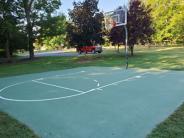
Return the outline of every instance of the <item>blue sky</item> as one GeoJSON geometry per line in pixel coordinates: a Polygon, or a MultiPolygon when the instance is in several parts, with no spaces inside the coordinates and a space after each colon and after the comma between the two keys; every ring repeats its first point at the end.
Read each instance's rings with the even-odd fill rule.
{"type": "MultiPolygon", "coordinates": [[[[98,5],[100,10],[102,11],[103,10],[105,12],[111,11],[115,9],[119,6],[121,6],[127,3],[127,0],[99,0],[99,5],[98,5]]],[[[68,12],[68,9],[72,9],[73,8],[72,4],[74,0],[60,0],[62,1],[62,5],[60,9],[60,12],[63,12],[66,16],[68,12]]],[[[76,2],[79,1],[85,1],[83,0],[75,0],[76,2]]]]}

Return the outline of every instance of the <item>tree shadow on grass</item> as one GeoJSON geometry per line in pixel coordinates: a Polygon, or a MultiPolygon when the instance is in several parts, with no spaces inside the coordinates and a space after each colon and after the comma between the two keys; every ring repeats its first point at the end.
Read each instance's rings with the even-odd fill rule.
{"type": "Polygon", "coordinates": [[[167,52],[165,53],[152,53],[154,54],[148,53],[139,53],[134,56],[129,58],[130,67],[137,68],[143,68],[145,69],[154,68],[168,70],[184,70],[184,52],[177,53],[173,53],[167,52]]]}

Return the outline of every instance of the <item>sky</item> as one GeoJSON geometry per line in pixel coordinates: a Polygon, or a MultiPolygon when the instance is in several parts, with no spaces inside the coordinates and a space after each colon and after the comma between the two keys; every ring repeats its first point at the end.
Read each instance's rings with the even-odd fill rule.
{"type": "MultiPolygon", "coordinates": [[[[127,0],[99,0],[99,4],[98,6],[100,10],[101,11],[102,11],[106,12],[111,11],[115,9],[119,6],[124,6],[122,5],[127,4],[127,0]]],[[[62,1],[62,5],[59,11],[60,12],[64,13],[66,16],[68,13],[68,9],[73,9],[73,4],[72,6],[73,1],[85,1],[83,0],[60,0],[62,1]]]]}

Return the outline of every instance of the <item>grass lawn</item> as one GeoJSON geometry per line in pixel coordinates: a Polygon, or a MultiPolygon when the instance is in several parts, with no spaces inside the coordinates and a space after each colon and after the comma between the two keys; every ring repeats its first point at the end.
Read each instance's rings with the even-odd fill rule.
{"type": "MultiPolygon", "coordinates": [[[[124,67],[125,61],[123,54],[118,54],[114,52],[114,49],[108,49],[102,54],[98,55],[84,55],[77,57],[48,57],[38,58],[32,61],[26,60],[19,61],[15,63],[9,64],[0,64],[0,77],[4,77],[17,75],[33,73],[51,71],[56,70],[60,70],[78,67],[93,66],[97,66],[114,67],[112,66],[124,67]]],[[[178,70],[184,70],[184,47],[176,47],[158,48],[137,47],[135,50],[135,56],[129,58],[129,67],[133,68],[148,69],[155,69],[178,70]]],[[[179,138],[184,137],[184,104],[169,118],[164,122],[159,125],[148,137],[151,138],[163,138],[163,137],[167,138],[169,137],[174,138],[178,137],[179,138]]],[[[5,138],[11,135],[19,135],[16,137],[21,137],[21,138],[25,136],[26,138],[34,136],[29,129],[26,129],[24,125],[21,125],[13,119],[10,119],[8,115],[0,112],[0,136],[1,132],[5,138]],[[24,136],[21,136],[18,131],[25,134],[24,136]]]]}
{"type": "Polygon", "coordinates": [[[176,112],[163,122],[156,127],[152,132],[149,136],[148,134],[148,138],[184,138],[184,103],[176,112]]]}
{"type": "Polygon", "coordinates": [[[33,131],[32,131],[24,125],[20,123],[14,119],[10,117],[6,114],[2,112],[0,112],[0,137],[3,138],[37,138],[39,137],[35,135],[33,131]]]}
{"type": "MultiPolygon", "coordinates": [[[[84,66],[103,66],[107,67],[118,66],[120,67],[125,65],[124,56],[122,53],[120,54],[115,53],[114,50],[110,49],[112,50],[106,50],[103,54],[99,55],[91,55],[75,57],[48,57],[38,58],[32,61],[26,60],[21,61],[21,62],[10,64],[0,64],[0,77],[5,77],[15,75],[25,74],[32,73],[50,71],[55,70],[59,70],[72,68],[84,66]]],[[[148,69],[153,68],[157,69],[176,70],[184,70],[184,47],[180,47],[178,48],[135,48],[135,56],[129,58],[129,66],[135,68],[141,68],[148,69]]]]}

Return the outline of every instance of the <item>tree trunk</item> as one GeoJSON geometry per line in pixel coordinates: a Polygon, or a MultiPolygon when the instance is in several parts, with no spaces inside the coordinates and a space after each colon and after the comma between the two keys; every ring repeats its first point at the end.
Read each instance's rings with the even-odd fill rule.
{"type": "Polygon", "coordinates": [[[33,59],[34,58],[34,54],[33,39],[33,27],[31,21],[31,15],[30,17],[31,13],[31,10],[32,4],[34,0],[30,0],[32,1],[24,1],[24,6],[26,17],[27,23],[27,27],[28,41],[28,46],[30,57],[30,59],[33,59]]]}
{"type": "Polygon", "coordinates": [[[117,49],[116,51],[116,45],[114,45],[115,51],[116,53],[117,49]]]}
{"type": "Polygon", "coordinates": [[[120,45],[118,43],[118,54],[120,52],[119,49],[120,45]]]}
{"type": "Polygon", "coordinates": [[[10,42],[9,38],[10,40],[9,33],[10,32],[7,32],[6,37],[5,49],[7,61],[10,62],[11,61],[10,48],[10,42]]]}
{"type": "Polygon", "coordinates": [[[131,56],[134,56],[134,45],[132,45],[130,46],[131,56]]]}
{"type": "Polygon", "coordinates": [[[31,59],[35,58],[34,57],[34,52],[33,39],[33,33],[31,23],[28,23],[27,27],[28,25],[27,30],[28,28],[28,45],[30,58],[31,59]]]}
{"type": "Polygon", "coordinates": [[[29,56],[30,54],[29,58],[32,59],[34,58],[34,48],[32,38],[28,36],[28,40],[29,50],[29,56]]]}

